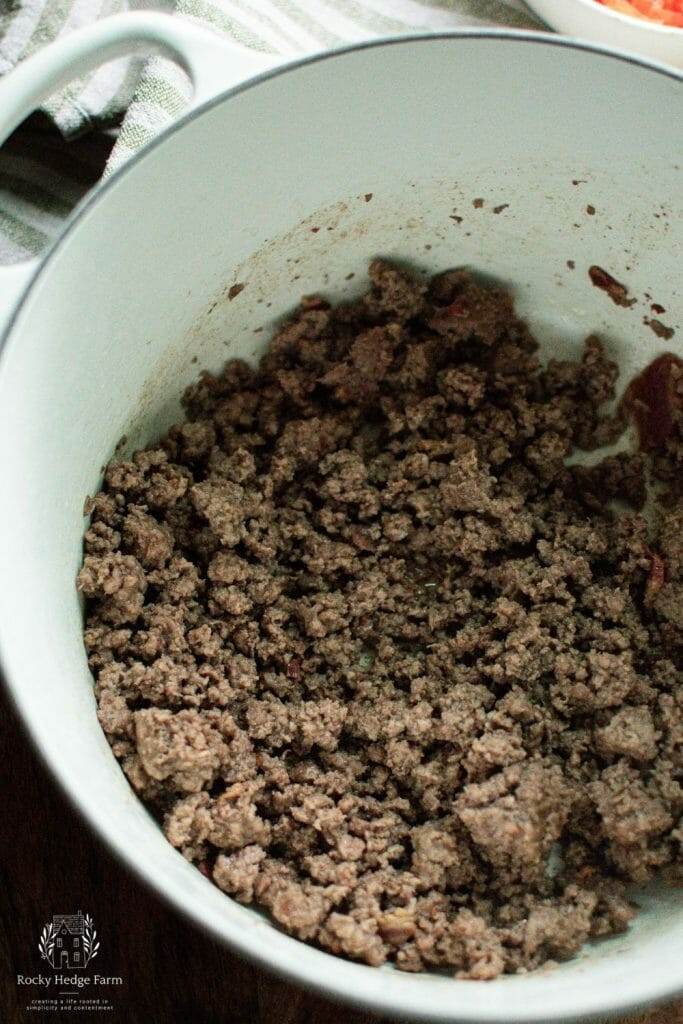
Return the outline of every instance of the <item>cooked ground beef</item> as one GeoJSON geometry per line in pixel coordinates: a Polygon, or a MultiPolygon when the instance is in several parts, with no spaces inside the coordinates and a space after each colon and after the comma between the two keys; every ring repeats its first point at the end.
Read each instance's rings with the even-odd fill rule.
{"type": "Polygon", "coordinates": [[[186,394],[187,417],[153,448],[108,466],[102,491],[86,504],[90,519],[78,586],[87,599],[85,641],[95,678],[100,722],[133,787],[157,815],[170,842],[234,899],[263,906],[287,932],[339,955],[413,971],[445,967],[461,978],[489,979],[574,955],[587,939],[623,931],[635,913],[625,889],[681,862],[683,707],[683,507],[680,500],[681,422],[658,455],[620,454],[589,469],[567,467],[567,455],[614,440],[624,428],[624,410],[609,417],[600,409],[613,395],[618,370],[592,336],[577,361],[538,364],[537,346],[505,291],[483,286],[459,269],[424,282],[381,260],[370,264],[370,290],[359,302],[333,308],[321,297],[308,298],[274,337],[257,370],[232,360],[217,378],[206,373],[186,394]],[[670,488],[651,526],[641,514],[648,471],[670,488]]]}

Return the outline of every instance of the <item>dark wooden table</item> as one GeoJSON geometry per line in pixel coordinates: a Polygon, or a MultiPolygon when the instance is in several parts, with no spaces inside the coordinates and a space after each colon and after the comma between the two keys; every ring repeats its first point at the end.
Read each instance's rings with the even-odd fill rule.
{"type": "MultiPolygon", "coordinates": [[[[98,1020],[129,1024],[369,1024],[377,1019],[304,993],[242,961],[164,905],[146,887],[121,866],[87,828],[58,791],[34,753],[0,687],[0,736],[3,821],[0,830],[0,873],[1,957],[0,1023],[98,1020]],[[16,975],[33,976],[49,973],[37,947],[42,927],[54,914],[80,911],[91,914],[101,943],[96,969],[103,975],[122,976],[122,986],[104,990],[113,1008],[108,1012],[32,1011],[26,1007],[44,992],[16,984],[16,975]]],[[[648,1024],[683,1024],[683,1004],[647,1015],[648,1024]]]]}

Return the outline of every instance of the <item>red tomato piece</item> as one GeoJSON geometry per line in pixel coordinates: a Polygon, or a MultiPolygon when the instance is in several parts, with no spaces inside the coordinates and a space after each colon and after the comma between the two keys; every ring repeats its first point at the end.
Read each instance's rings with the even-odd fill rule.
{"type": "Polygon", "coordinates": [[[619,13],[625,14],[632,17],[652,20],[670,27],[683,28],[683,0],[596,0],[600,3],[619,13]]]}

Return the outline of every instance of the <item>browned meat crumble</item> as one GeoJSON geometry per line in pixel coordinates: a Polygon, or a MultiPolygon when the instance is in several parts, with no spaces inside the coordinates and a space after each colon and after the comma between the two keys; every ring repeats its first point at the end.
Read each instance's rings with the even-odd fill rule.
{"type": "MultiPolygon", "coordinates": [[[[175,426],[157,446],[108,466],[102,491],[86,505],[91,518],[78,585],[88,601],[85,636],[103,728],[134,789],[157,815],[170,842],[234,899],[263,906],[286,931],[333,953],[376,965],[389,961],[405,971],[447,968],[461,978],[488,979],[575,955],[587,939],[623,931],[635,913],[624,888],[681,865],[683,570],[680,401],[674,431],[657,455],[620,454],[592,468],[567,468],[567,455],[614,440],[623,429],[623,413],[607,417],[600,408],[613,395],[618,370],[592,336],[577,361],[539,365],[534,342],[507,294],[455,270],[424,283],[381,260],[370,264],[371,289],[358,303],[332,308],[321,297],[308,298],[274,337],[257,370],[233,360],[217,378],[206,374],[186,393],[187,422],[175,426]],[[648,466],[670,490],[653,527],[641,515],[648,466]],[[608,510],[612,498],[631,505],[618,515],[608,510]]],[[[681,371],[672,362],[673,393],[683,395],[681,371]]]]}

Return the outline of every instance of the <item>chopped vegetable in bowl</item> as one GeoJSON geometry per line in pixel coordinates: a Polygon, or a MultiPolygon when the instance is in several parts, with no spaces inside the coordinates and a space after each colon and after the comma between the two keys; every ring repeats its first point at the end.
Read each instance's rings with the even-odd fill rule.
{"type": "Polygon", "coordinates": [[[596,0],[600,3],[620,13],[639,18],[650,19],[671,27],[683,28],[683,0],[596,0]]]}

